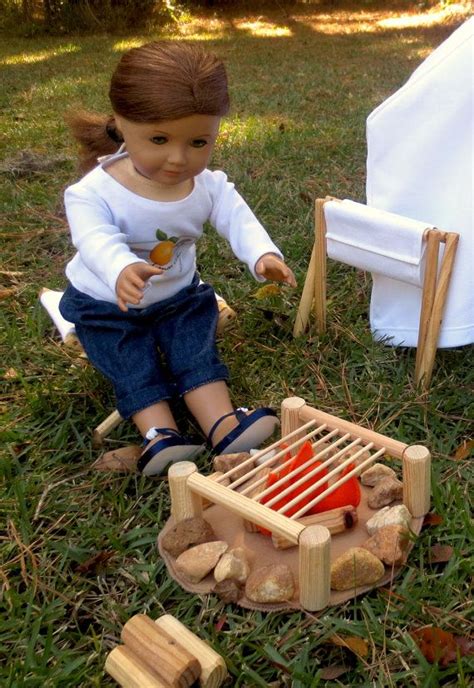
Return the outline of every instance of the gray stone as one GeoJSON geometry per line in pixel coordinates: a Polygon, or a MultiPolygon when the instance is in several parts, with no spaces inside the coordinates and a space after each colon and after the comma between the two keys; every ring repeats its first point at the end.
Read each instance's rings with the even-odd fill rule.
{"type": "Polygon", "coordinates": [[[245,590],[247,598],[258,603],[277,603],[287,601],[293,598],[295,591],[295,584],[292,572],[288,566],[284,564],[272,564],[257,569],[250,574],[247,580],[245,590]]]}
{"type": "Polygon", "coordinates": [[[408,529],[411,523],[411,515],[408,509],[404,504],[391,506],[386,506],[379,511],[366,522],[366,527],[369,535],[373,535],[379,528],[389,525],[399,525],[408,529]]]}
{"type": "Polygon", "coordinates": [[[394,501],[403,499],[403,483],[397,479],[391,477],[387,477],[379,481],[372,490],[368,498],[368,504],[370,508],[377,509],[390,504],[394,501]]]}

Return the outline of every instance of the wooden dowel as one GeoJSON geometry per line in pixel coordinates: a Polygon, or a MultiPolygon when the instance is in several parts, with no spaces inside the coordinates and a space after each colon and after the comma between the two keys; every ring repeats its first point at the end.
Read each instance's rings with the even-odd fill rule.
{"type": "Polygon", "coordinates": [[[103,445],[103,439],[109,434],[120,424],[123,419],[119,412],[115,409],[104,421],[97,426],[93,432],[92,442],[95,447],[103,445]]]}
{"type": "MultiPolygon", "coordinates": [[[[268,494],[273,492],[280,486],[288,483],[289,478],[292,484],[282,490],[265,504],[270,507],[276,502],[310,479],[315,475],[342,456],[342,455],[355,446],[360,443],[360,439],[354,441],[349,445],[341,450],[317,467],[301,478],[295,481],[293,479],[311,465],[335,449],[340,444],[348,438],[348,435],[342,437],[325,449],[314,456],[299,467],[291,472],[291,474],[284,476],[257,496],[259,501],[268,494]]],[[[324,477],[321,482],[325,482],[328,478],[324,477]]],[[[310,487],[309,492],[313,491],[313,486],[310,487]]],[[[296,500],[300,501],[300,495],[296,500]]]]}
{"type": "Polygon", "coordinates": [[[428,388],[431,380],[441,324],[452,273],[459,239],[459,235],[455,233],[447,233],[446,238],[446,242],[440,270],[438,277],[437,286],[430,319],[428,325],[423,352],[423,359],[420,364],[419,377],[417,380],[422,382],[424,389],[428,388]]]}
{"type": "Polygon", "coordinates": [[[299,416],[299,412],[306,402],[302,398],[294,396],[295,397],[289,397],[283,400],[280,407],[281,429],[282,438],[287,434],[296,432],[299,429],[301,429],[302,423],[299,416]]]}
{"type": "Polygon", "coordinates": [[[313,419],[320,423],[326,423],[328,427],[332,429],[336,428],[342,433],[349,432],[352,438],[360,437],[365,442],[372,442],[377,449],[384,447],[389,455],[401,459],[404,451],[408,445],[385,436],[348,421],[338,418],[332,415],[313,408],[307,405],[300,410],[300,417],[303,422],[313,419]]]}
{"type": "MultiPolygon", "coordinates": [[[[343,477],[339,479],[298,511],[292,517],[296,519],[305,514],[309,510],[329,495],[354,476],[359,474],[365,467],[369,465],[379,457],[385,453],[385,449],[383,448],[361,463],[343,477]]],[[[342,466],[351,462],[352,458],[340,465],[342,466]]],[[[327,477],[328,478],[336,471],[332,471],[327,477]]],[[[290,503],[284,507],[287,509],[290,503]]]]}
{"type": "MultiPolygon", "coordinates": [[[[286,442],[300,432],[296,430],[286,436],[261,450],[251,455],[250,458],[244,461],[237,466],[224,473],[223,476],[227,478],[233,473],[248,465],[257,463],[260,458],[272,450],[280,446],[282,442],[286,442]]],[[[253,471],[250,470],[241,478],[235,481],[232,485],[235,486],[244,482],[251,476],[253,471]]],[[[310,421],[301,427],[300,430],[303,430],[316,424],[310,421]]],[[[274,461],[278,459],[278,455],[274,455],[271,460],[274,461]]],[[[288,448],[280,452],[280,456],[287,452],[288,448]]],[[[299,439],[298,444],[302,443],[299,439]]],[[[295,444],[291,446],[296,446],[296,442],[295,444]]],[[[257,470],[258,466],[254,469],[257,470]]],[[[259,464],[260,467],[263,464],[259,464]]]]}
{"type": "MultiPolygon", "coordinates": [[[[357,509],[351,505],[340,507],[320,513],[302,517],[297,521],[306,527],[312,525],[321,525],[327,528],[332,536],[352,529],[358,523],[357,509]]],[[[275,548],[281,550],[295,546],[294,544],[278,535],[272,533],[272,541],[275,548]]]]}
{"type": "Polygon", "coordinates": [[[105,670],[118,684],[124,688],[170,688],[170,684],[165,681],[148,666],[144,663],[126,646],[118,646],[109,653],[106,659],[105,666],[105,670]]]}
{"type": "Polygon", "coordinates": [[[188,477],[188,485],[192,490],[218,504],[239,515],[245,519],[251,521],[264,528],[282,535],[292,541],[297,542],[299,534],[303,528],[303,526],[244,496],[217,483],[213,482],[196,472],[188,477]]]}
{"type": "Polygon", "coordinates": [[[301,606],[308,611],[318,611],[327,606],[330,596],[330,548],[331,536],[328,529],[319,525],[305,527],[299,538],[299,584],[300,592],[299,597],[301,606]]]}
{"type": "Polygon", "coordinates": [[[315,275],[316,253],[316,246],[314,242],[312,251],[298,309],[293,330],[293,336],[296,337],[304,332],[308,324],[309,318],[312,308],[315,291],[315,275]]]}
{"type": "MultiPolygon", "coordinates": [[[[232,482],[229,487],[234,489],[243,483],[248,481],[262,466],[269,466],[276,463],[285,455],[301,445],[306,441],[308,436],[305,436],[297,440],[270,457],[262,463],[258,463],[255,467],[250,470],[243,476],[232,482]]],[[[310,433],[311,437],[322,432],[327,427],[324,425],[320,426],[310,433]]],[[[255,461],[257,455],[254,455],[250,458],[255,461]]],[[[265,453],[268,453],[269,449],[268,447],[265,453]]],[[[223,475],[227,476],[228,472],[223,475]]]]}
{"type": "Polygon", "coordinates": [[[437,230],[427,230],[426,235],[425,266],[425,271],[420,316],[417,349],[416,353],[415,374],[417,385],[419,382],[420,367],[423,359],[426,336],[431,315],[436,288],[439,250],[441,235],[437,230]]]}
{"type": "MultiPolygon", "coordinates": [[[[323,426],[320,426],[316,431],[310,433],[300,440],[286,449],[280,452],[280,456],[290,450],[290,447],[301,444],[309,440],[315,433],[320,431],[323,426]]],[[[330,433],[311,445],[313,450],[322,444],[326,443],[328,439],[332,438],[335,435],[339,433],[335,430],[330,433]]],[[[274,468],[279,471],[283,470],[293,462],[294,457],[291,457],[274,468]]],[[[346,436],[338,439],[331,447],[332,448],[344,441],[348,436],[347,434],[346,436]]],[[[241,494],[247,494],[251,491],[249,487],[241,491],[241,494]]],[[[268,467],[270,460],[266,462],[260,466],[268,467]]],[[[274,484],[277,486],[285,481],[282,479],[274,484]]],[[[252,487],[255,487],[263,481],[261,478],[260,483],[253,483],[252,487]]],[[[273,464],[277,455],[271,458],[273,464]]],[[[326,454],[330,449],[324,451],[326,454]]],[[[268,491],[273,491],[273,485],[272,488],[268,491]]],[[[321,452],[318,457],[324,453],[321,452]]],[[[298,474],[300,471],[298,468],[298,474]]]]}
{"type": "MultiPolygon", "coordinates": [[[[263,485],[266,483],[268,475],[273,471],[269,466],[264,466],[260,468],[260,471],[255,475],[256,480],[251,484],[247,490],[241,493],[248,492],[247,496],[251,499],[255,499],[258,495],[264,489],[263,485]]],[[[253,522],[248,520],[244,520],[243,524],[246,531],[249,532],[259,532],[259,527],[253,522]]]]}
{"type": "Polygon", "coordinates": [[[203,688],[218,688],[223,683],[227,676],[227,671],[226,664],[223,658],[209,646],[207,642],[203,641],[172,615],[166,614],[156,620],[155,624],[166,632],[187,648],[192,655],[197,658],[200,665],[199,685],[203,688]]]}
{"type": "Polygon", "coordinates": [[[324,206],[327,200],[317,199],[315,206],[315,267],[314,290],[314,308],[317,332],[321,334],[325,332],[326,328],[326,292],[327,288],[326,284],[327,276],[327,253],[326,222],[324,212],[324,206]]]}
{"type": "Polygon", "coordinates": [[[135,655],[139,660],[148,666],[173,688],[189,688],[200,675],[200,665],[197,659],[173,637],[159,627],[146,615],[139,614],[134,616],[124,625],[121,635],[122,641],[135,655]]]}
{"type": "Polygon", "coordinates": [[[428,513],[430,506],[431,480],[431,455],[428,449],[421,445],[411,445],[405,450],[402,461],[403,465],[403,502],[413,517],[418,518],[428,513]]]}
{"type": "Polygon", "coordinates": [[[199,496],[193,493],[188,486],[188,478],[197,471],[196,465],[191,462],[186,461],[176,463],[171,465],[168,471],[168,475],[171,505],[171,515],[176,523],[194,517],[201,516],[202,512],[202,501],[199,496]]]}

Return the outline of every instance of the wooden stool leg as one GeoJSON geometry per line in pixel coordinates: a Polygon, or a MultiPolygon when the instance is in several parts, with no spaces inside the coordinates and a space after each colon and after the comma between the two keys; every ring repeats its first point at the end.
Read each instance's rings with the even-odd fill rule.
{"type": "Polygon", "coordinates": [[[420,379],[425,389],[429,387],[431,379],[444,309],[452,272],[458,243],[459,239],[459,235],[454,233],[447,233],[444,254],[438,279],[438,283],[426,336],[423,354],[423,359],[420,365],[420,379]]]}

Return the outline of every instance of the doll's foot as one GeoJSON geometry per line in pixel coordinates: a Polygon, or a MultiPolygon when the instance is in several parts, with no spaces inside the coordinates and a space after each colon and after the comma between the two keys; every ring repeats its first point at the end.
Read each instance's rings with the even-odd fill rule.
{"type": "Polygon", "coordinates": [[[244,409],[238,409],[223,416],[216,421],[208,436],[208,442],[213,448],[214,454],[220,454],[247,451],[256,448],[272,435],[279,423],[276,413],[272,409],[264,407],[251,411],[244,409]]]}
{"type": "Polygon", "coordinates": [[[147,476],[162,474],[170,463],[187,460],[193,457],[205,449],[205,445],[195,443],[172,428],[156,428],[157,436],[148,441],[138,461],[137,467],[138,471],[147,476]]]}

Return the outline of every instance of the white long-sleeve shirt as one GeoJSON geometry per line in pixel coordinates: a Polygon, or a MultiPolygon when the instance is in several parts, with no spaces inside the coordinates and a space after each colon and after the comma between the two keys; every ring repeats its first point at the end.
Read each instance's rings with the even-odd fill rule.
{"type": "Polygon", "coordinates": [[[158,242],[155,230],[160,229],[166,236],[177,238],[172,259],[162,275],[151,277],[138,308],[143,308],[172,296],[191,283],[196,269],[196,242],[202,236],[204,223],[209,220],[220,235],[228,240],[235,256],[246,264],[256,280],[263,281],[255,272],[256,263],[264,253],[273,253],[282,258],[281,253],[223,171],[205,170],[194,178],[194,188],[187,197],[177,201],[159,201],[147,199],[129,190],[107,173],[104,164],[127,154],[119,154],[109,158],[82,178],[79,182],[67,188],[65,195],[65,206],[73,243],[78,252],[66,266],[66,276],[76,289],[96,299],[117,303],[115,288],[118,276],[125,267],[138,261],[149,262],[149,252],[158,242]]]}

